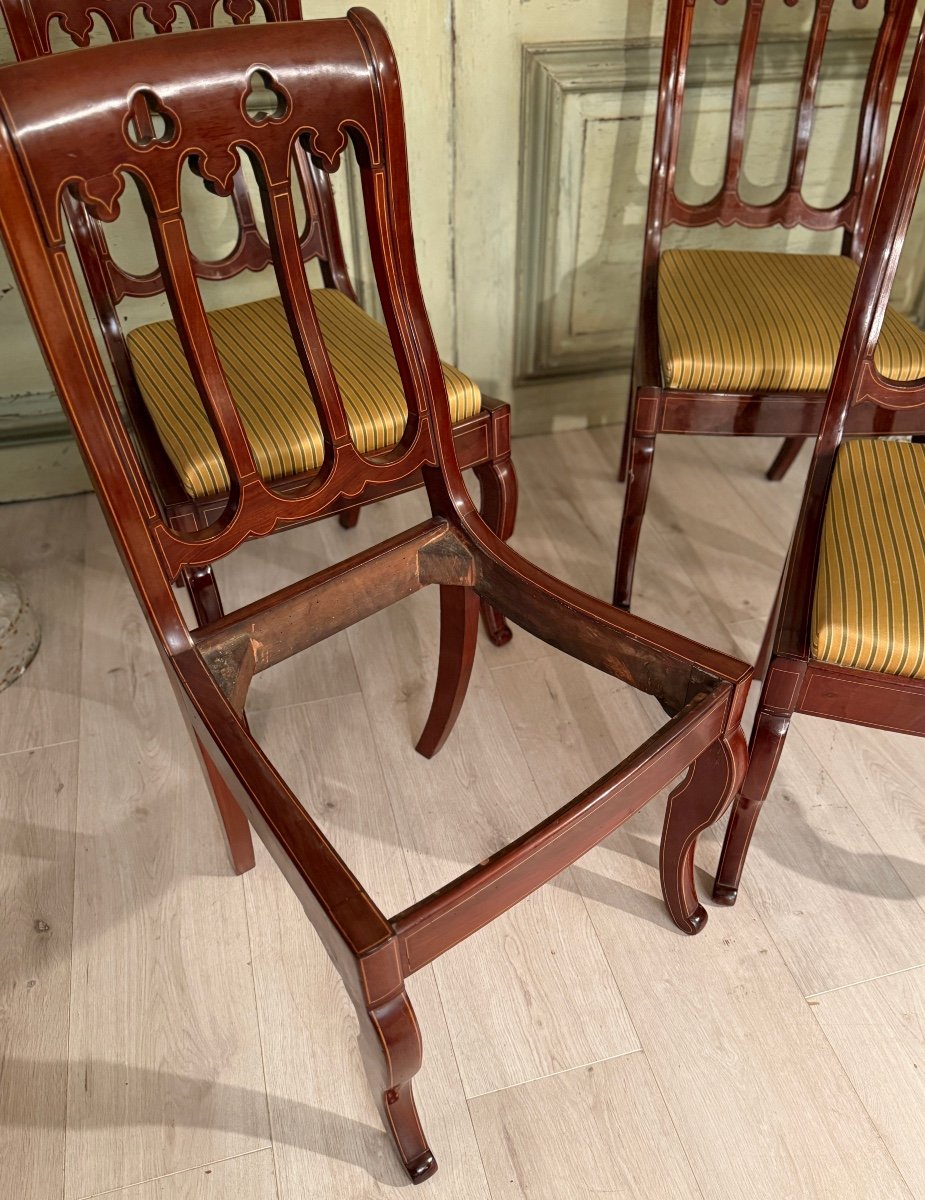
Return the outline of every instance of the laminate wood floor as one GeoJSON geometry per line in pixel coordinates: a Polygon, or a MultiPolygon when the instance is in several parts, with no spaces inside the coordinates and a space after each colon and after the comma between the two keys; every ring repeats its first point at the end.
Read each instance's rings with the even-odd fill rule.
{"type": "MultiPolygon", "coordinates": [[[[925,742],[797,717],[750,859],[744,893],[733,911],[712,907],[704,934],[689,940],[673,930],[660,902],[656,869],[661,800],[539,893],[409,982],[423,1031],[426,1061],[415,1088],[440,1169],[420,1194],[456,1200],[925,1200],[925,742]]],[[[44,645],[26,678],[0,695],[0,1196],[28,1200],[367,1200],[406,1188],[358,1061],[353,1011],[300,908],[262,847],[254,873],[232,876],[210,801],[153,645],[92,497],[0,507],[0,562],[18,573],[44,625],[44,645]]],[[[436,656],[436,595],[421,594],[260,677],[249,704],[253,729],[383,908],[393,913],[471,865],[596,778],[660,723],[658,707],[519,631],[504,650],[481,641],[468,700],[453,737],[431,764],[411,749],[428,707],[436,656]]],[[[775,447],[761,440],[661,439],[637,576],[636,611],[750,659],[756,652],[799,499],[806,454],[781,486],[762,478],[775,447]]],[[[622,493],[614,478],[621,430],[617,428],[516,441],[522,501],[514,545],[572,583],[607,597],[622,493]]],[[[247,547],[218,569],[229,606],[298,578],[424,517],[418,494],[367,509],[353,532],[328,521],[247,547]]],[[[702,841],[700,883],[706,895],[720,837],[715,831],[702,841]]]]}

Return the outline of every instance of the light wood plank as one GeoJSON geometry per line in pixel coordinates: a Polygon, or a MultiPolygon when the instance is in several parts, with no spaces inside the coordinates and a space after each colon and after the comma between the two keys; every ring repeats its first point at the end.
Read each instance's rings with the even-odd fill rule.
{"type": "Polygon", "coordinates": [[[42,627],[42,644],[28,671],[16,684],[0,692],[0,754],[73,740],[78,735],[82,609],[85,496],[57,500],[0,506],[0,538],[3,566],[15,574],[42,627]]]}
{"type": "MultiPolygon", "coordinates": [[[[874,766],[868,762],[861,775],[855,749],[853,782],[840,788],[810,754],[794,750],[797,739],[829,728],[832,723],[797,717],[754,842],[745,883],[778,947],[806,995],[921,963],[925,949],[925,931],[908,890],[844,797],[863,794],[856,785],[874,766]],[[893,909],[883,905],[885,899],[898,901],[893,909]]],[[[712,607],[727,631],[718,644],[737,653],[755,653],[764,629],[764,611],[769,609],[799,500],[808,456],[804,455],[782,484],[770,484],[763,476],[770,443],[765,439],[695,438],[662,438],[658,453],[665,458],[662,497],[646,517],[664,539],[648,563],[655,595],[663,595],[662,576],[677,569],[670,562],[684,561],[704,603],[712,607]],[[721,608],[731,594],[733,607],[721,608]]],[[[587,505],[585,477],[594,474],[592,445],[618,450],[616,431],[604,430],[556,439],[572,469],[567,478],[581,481],[576,502],[592,521],[601,504],[587,505]]],[[[695,636],[706,636],[666,612],[648,613],[642,603],[635,609],[695,636]]],[[[903,739],[915,742],[920,761],[925,750],[919,739],[903,739]]],[[[579,530],[572,528],[567,543],[575,545],[579,530]]]]}
{"type": "MultiPolygon", "coordinates": [[[[925,741],[920,738],[831,722],[807,719],[800,727],[800,734],[809,749],[850,803],[876,843],[873,853],[879,857],[886,856],[912,896],[925,908],[925,793],[922,782],[925,771],[925,741]]],[[[909,898],[904,891],[898,889],[896,898],[902,902],[909,898]]]]}
{"type": "Polygon", "coordinates": [[[67,1197],[76,1199],[269,1145],[269,1135],[242,883],[231,875],[220,830],[201,773],[152,640],[100,517],[89,521],[83,666],[68,1120],[67,1197]]]}
{"type": "MultiPolygon", "coordinates": [[[[814,953],[825,954],[819,928],[782,942],[786,964],[745,896],[734,911],[714,910],[706,932],[694,940],[674,933],[660,900],[656,869],[661,806],[652,805],[573,869],[618,978],[632,1018],[705,1196],[821,1197],[907,1194],[854,1092],[802,1002],[788,965],[801,962],[808,971],[814,953]],[[788,1097],[801,1096],[797,1112],[788,1097]]],[[[620,709],[620,727],[608,723],[602,701],[608,689],[570,664],[555,661],[500,669],[494,673],[542,794],[549,803],[567,774],[591,762],[596,771],[627,742],[639,743],[654,727],[653,714],[636,700],[620,709]]],[[[662,452],[672,492],[667,499],[678,505],[677,546],[668,559],[657,555],[649,564],[656,596],[665,561],[679,560],[696,572],[702,597],[710,602],[735,584],[737,596],[756,594],[758,575],[745,573],[755,547],[741,541],[737,584],[721,557],[722,540],[715,527],[732,518],[718,515],[712,526],[688,499],[702,473],[688,439],[666,439],[662,452]]],[[[574,451],[571,479],[580,478],[581,461],[589,461],[588,443],[606,432],[557,438],[574,451]]],[[[864,935],[854,936],[846,915],[839,961],[844,965],[865,942],[864,935]]],[[[845,906],[832,878],[825,879],[832,891],[827,933],[845,906]]],[[[746,609],[718,607],[726,629],[748,619],[746,609]]],[[[864,833],[849,811],[838,830],[864,842],[864,833]]],[[[898,915],[881,901],[871,905],[892,932],[898,915]]],[[[566,542],[575,545],[580,523],[573,521],[566,542]]],[[[769,590],[773,576],[770,561],[760,586],[769,590]]],[[[909,950],[912,925],[901,940],[909,950]]],[[[708,890],[708,879],[700,875],[701,891],[708,890]]],[[[600,518],[584,510],[589,525],[600,518]]]]}
{"type": "MultiPolygon", "coordinates": [[[[477,1122],[493,1195],[571,1195],[561,1180],[603,1180],[624,1200],[624,1170],[636,1171],[656,1198],[664,1146],[682,1146],[703,1197],[888,1198],[921,1194],[921,971],[803,1000],[801,991],[908,959],[921,935],[909,891],[922,899],[921,742],[809,720],[796,723],[783,761],[783,800],[763,816],[738,908],[713,910],[704,935],[686,940],[671,928],[657,888],[658,803],[518,910],[409,982],[426,1046],[416,1092],[442,1170],[428,1186],[450,1196],[488,1197],[464,1095],[477,1122]],[[651,1074],[627,1082],[644,1056],[612,1057],[643,1044],[651,1074]],[[646,1143],[625,1133],[649,1123],[658,1132],[646,1143]],[[572,1176],[556,1176],[560,1158],[575,1163],[572,1176]]],[[[238,1164],[269,1163],[267,1118],[240,885],[228,873],[220,832],[149,638],[98,521],[93,523],[81,749],[68,1198],[115,1186],[129,1200],[274,1197],[272,1174],[241,1182],[238,1164]]],[[[265,675],[268,701],[299,706],[254,712],[254,722],[298,790],[387,911],[468,866],[612,764],[665,718],[656,706],[518,632],[510,648],[480,644],[471,694],[455,735],[430,765],[411,750],[430,701],[436,646],[436,597],[424,594],[368,623],[331,667],[300,658],[290,683],[265,675]]],[[[404,1183],[355,1054],[353,1013],[294,897],[261,849],[257,872],[246,880],[280,1189],[285,1198],[386,1195],[404,1183]]],[[[756,645],[774,574],[739,543],[739,579],[722,563],[721,528],[732,519],[781,557],[799,484],[769,485],[759,475],[773,447],[764,441],[671,439],[658,447],[665,512],[653,518],[647,614],[722,645],[756,645]],[[686,533],[688,490],[708,483],[695,454],[726,480],[713,532],[695,508],[688,559],[672,550],[686,533]],[[724,587],[752,603],[715,605],[724,587]]],[[[580,585],[607,594],[620,497],[614,478],[618,430],[517,442],[524,502],[515,544],[580,585]]],[[[370,509],[350,534],[328,522],[264,544],[268,558],[245,567],[253,589],[295,577],[422,519],[427,504],[420,494],[370,509]]],[[[66,1016],[41,1024],[42,1051],[4,1059],[0,1105],[16,1103],[8,1079],[62,1091],[66,1016]]],[[[52,1102],[45,1124],[8,1122],[0,1141],[27,1155],[44,1200],[64,1143],[52,1102]]],[[[54,775],[23,754],[0,758],[0,782],[16,762],[15,800],[25,802],[54,775]]],[[[75,828],[65,790],[46,824],[56,833],[75,828]]],[[[56,731],[45,699],[30,723],[41,745],[56,731]]],[[[44,879],[19,857],[15,888],[44,879]]],[[[13,850],[34,846],[40,824],[31,818],[13,850]]],[[[0,1014],[10,1027],[22,1019],[21,993],[0,1014]]],[[[708,837],[701,860],[710,866],[718,842],[708,837]]],[[[9,555],[23,556],[14,522],[9,555]]],[[[82,509],[68,536],[82,536],[82,509]]]]}
{"type": "MultiPolygon", "coordinates": [[[[786,542],[770,532],[760,514],[745,506],[741,495],[708,455],[711,442],[723,442],[722,448],[734,454],[744,439],[667,436],[658,439],[649,497],[637,561],[633,611],[730,652],[739,652],[732,634],[740,624],[757,618],[763,626],[771,607],[783,565],[786,542]],[[682,567],[692,588],[698,592],[711,615],[705,622],[699,609],[675,602],[675,594],[669,593],[665,604],[665,573],[673,577],[682,567]]],[[[618,432],[614,427],[589,432],[586,437],[604,451],[604,458],[615,471],[619,452],[618,432]]],[[[765,488],[764,504],[781,506],[781,494],[756,470],[752,478],[755,487],[765,488]]],[[[616,540],[622,508],[622,495],[617,506],[611,562],[615,559],[616,540]]],[[[796,517],[797,498],[787,536],[796,517]]],[[[766,450],[773,444],[761,439],[766,450]]]]}
{"type": "MultiPolygon", "coordinates": [[[[246,878],[272,1128],[282,1200],[300,1200],[304,1195],[377,1197],[389,1195],[408,1185],[366,1078],[357,1047],[357,1018],[342,984],[293,893],[261,846],[256,871],[246,878]]],[[[344,697],[258,715],[254,729],[309,811],[324,828],[377,902],[390,914],[410,903],[412,892],[362,697],[344,697]]],[[[489,1200],[481,1164],[432,971],[427,969],[409,983],[409,993],[419,1019],[424,1047],[424,1065],[415,1082],[422,1121],[441,1168],[426,1189],[436,1199],[489,1200]]]]}
{"type": "Polygon", "coordinates": [[[70,744],[0,757],[0,922],[4,932],[0,945],[0,1193],[26,1200],[52,1200],[63,1195],[67,1080],[67,1056],[73,895],[77,745],[70,744]]]}
{"type": "MultiPolygon", "coordinates": [[[[750,852],[743,885],[806,996],[925,963],[925,915],[894,866],[857,815],[837,784],[809,750],[804,735],[817,725],[833,725],[806,717],[794,719],[750,852]]],[[[871,772],[854,775],[853,790],[856,795],[881,790],[857,786],[860,780],[875,779],[877,768],[871,763],[871,772]]]]}
{"type": "MultiPolygon", "coordinates": [[[[622,487],[615,482],[616,465],[610,459],[609,430],[579,432],[552,438],[528,438],[515,441],[514,456],[523,497],[511,545],[556,575],[597,596],[611,600],[615,553],[622,503],[622,487]]],[[[647,522],[649,550],[657,567],[657,579],[638,594],[633,610],[658,623],[727,650],[734,645],[713,605],[695,585],[685,565],[666,540],[658,520],[647,522]]],[[[500,668],[513,661],[526,661],[556,653],[544,644],[519,632],[502,657],[489,656],[489,664],[500,668]]]]}
{"type": "Polygon", "coordinates": [[[925,1197],[925,970],[918,969],[822,995],[811,1001],[814,1012],[916,1200],[925,1197]]]}
{"type": "Polygon", "coordinates": [[[615,1200],[701,1200],[702,1194],[692,1174],[650,1068],[642,1054],[634,1053],[475,1099],[470,1104],[494,1200],[600,1200],[603,1196],[615,1200]]]}
{"type": "Polygon", "coordinates": [[[706,1200],[724,1200],[731,1195],[747,1195],[762,1200],[810,1196],[817,1200],[908,1197],[909,1193],[837,1059],[815,1023],[791,973],[752,907],[746,890],[733,910],[713,909],[705,932],[689,940],[653,917],[654,875],[643,859],[655,859],[660,812],[651,805],[588,858],[581,884],[599,934],[617,973],[630,1014],[706,1200]]]}
{"type": "Polygon", "coordinates": [[[233,1159],[218,1162],[106,1194],[113,1200],[226,1200],[227,1196],[239,1200],[277,1200],[277,1195],[272,1150],[267,1149],[233,1159]]]}

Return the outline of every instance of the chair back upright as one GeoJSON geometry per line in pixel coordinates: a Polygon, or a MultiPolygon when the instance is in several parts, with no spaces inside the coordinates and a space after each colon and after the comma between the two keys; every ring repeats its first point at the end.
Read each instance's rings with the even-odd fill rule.
{"type": "MultiPolygon", "coordinates": [[[[117,0],[101,5],[93,0],[0,0],[0,9],[18,62],[52,54],[52,31],[56,24],[75,47],[87,47],[97,15],[113,42],[132,41],[138,34],[140,13],[157,35],[171,32],[181,7],[192,29],[209,29],[223,12],[235,25],[249,24],[259,11],[266,22],[300,20],[300,0],[185,0],[177,6],[172,0],[117,0]]],[[[294,159],[307,219],[300,238],[304,260],[318,259],[325,286],[335,287],[356,299],[346,265],[329,176],[313,167],[309,158],[300,154],[294,159]]],[[[270,265],[269,248],[257,225],[246,180],[238,174],[230,197],[237,225],[237,240],[232,250],[220,260],[193,258],[197,278],[216,281],[229,280],[244,270],[259,271],[270,265]]],[[[126,297],[143,298],[164,292],[158,270],[138,275],[122,268],[110,255],[102,230],[78,216],[75,223],[82,254],[99,258],[101,270],[89,272],[96,281],[94,301],[113,307],[126,297]]],[[[150,135],[147,110],[140,104],[135,115],[139,129],[150,135]]]]}
{"type": "MultiPolygon", "coordinates": [[[[883,376],[875,364],[876,352],[904,244],[925,171],[925,24],[923,20],[882,182],[873,212],[867,244],[856,282],[814,451],[785,577],[782,612],[774,652],[809,657],[815,579],[824,520],[836,457],[852,409],[862,404],[874,405],[883,415],[883,432],[890,431],[892,414],[902,410],[925,409],[925,378],[903,382],[883,376]]],[[[917,520],[925,523],[925,512],[917,520]]]]}
{"type": "MultiPolygon", "coordinates": [[[[727,0],[668,0],[661,67],[644,255],[644,274],[656,270],[663,230],[672,225],[689,227],[742,225],[751,228],[800,226],[815,230],[844,229],[843,252],[859,261],[874,203],[881,168],[892,97],[915,6],[915,0],[885,0],[884,15],[874,42],[861,101],[850,184],[844,198],[828,208],[815,207],[803,195],[804,176],[816,109],[818,85],[835,0],[813,0],[814,8],[806,45],[786,181],[779,195],[768,203],[756,204],[743,199],[740,190],[749,108],[761,23],[769,4],[764,0],[746,0],[737,54],[722,181],[716,194],[697,205],[683,201],[675,191],[686,75],[691,50],[694,15],[698,4],[725,4],[727,0]]],[[[868,0],[852,0],[857,8],[865,7],[868,0]]],[[[784,0],[792,8],[798,0],[784,0]]]]}
{"type": "Polygon", "coordinates": [[[182,641],[188,636],[170,589],[183,569],[213,563],[245,541],[312,518],[341,496],[351,497],[423,471],[434,513],[453,520],[474,510],[456,461],[445,382],[420,290],[412,238],[401,92],[392,47],[376,16],[356,8],[346,18],[203,30],[176,37],[110,45],[0,68],[0,227],[56,384],[115,535],[162,639],[168,622],[182,641]],[[118,217],[120,196],[130,179],[139,189],[166,294],[193,379],[221,450],[232,484],[225,510],[216,522],[198,533],[179,533],[164,520],[124,425],[92,334],[65,243],[65,197],[71,194],[94,221],[105,223],[118,217]],[[294,345],[315,402],[324,442],[324,464],[301,491],[283,496],[262,480],[210,330],[189,245],[180,192],[181,171],[189,160],[206,186],[228,196],[241,169],[240,155],[247,155],[259,186],[270,255],[294,345]],[[407,428],[395,448],[373,457],[362,455],[353,442],[305,274],[290,177],[294,154],[308,152],[317,170],[334,171],[349,142],[357,160],[377,287],[408,406],[407,428]],[[244,104],[256,72],[275,97],[276,109],[254,116],[244,104]],[[155,134],[144,134],[135,116],[145,106],[155,134]]]}

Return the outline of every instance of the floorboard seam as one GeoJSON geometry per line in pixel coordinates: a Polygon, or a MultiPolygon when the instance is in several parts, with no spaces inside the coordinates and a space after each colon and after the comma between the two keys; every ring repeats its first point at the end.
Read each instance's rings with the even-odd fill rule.
{"type": "Polygon", "coordinates": [[[101,1197],[114,1196],[133,1188],[138,1188],[167,1179],[202,1170],[254,1155],[272,1151],[272,1146],[268,1145],[248,1150],[236,1155],[232,1155],[182,1168],[165,1174],[131,1182],[112,1189],[108,1189],[102,1192],[88,1193],[78,1197],[74,1200],[100,1200],[101,1197]]]}
{"type": "Polygon", "coordinates": [[[925,962],[923,962],[873,976],[809,994],[805,996],[807,1002],[814,1000],[821,997],[852,988],[860,987],[873,982],[916,971],[925,969],[925,962]]]}
{"type": "Polygon", "coordinates": [[[38,744],[19,748],[14,750],[0,751],[0,758],[9,757],[19,754],[29,754],[38,751],[51,749],[63,746],[73,745],[79,741],[79,733],[76,737],[56,742],[38,744]]]}
{"type": "Polygon", "coordinates": [[[484,1097],[519,1088],[574,1072],[614,1061],[631,1055],[645,1053],[641,1046],[626,1051],[587,1062],[576,1063],[557,1071],[523,1080],[481,1093],[466,1097],[467,1103],[479,1100],[484,1097]]]}

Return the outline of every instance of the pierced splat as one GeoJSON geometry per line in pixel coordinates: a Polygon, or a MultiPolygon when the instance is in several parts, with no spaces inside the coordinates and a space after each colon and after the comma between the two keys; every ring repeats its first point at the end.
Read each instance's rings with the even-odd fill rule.
{"type": "MultiPolygon", "coordinates": [[[[235,522],[237,498],[227,495],[191,497],[164,446],[141,393],[118,306],[125,297],[152,297],[165,292],[166,282],[159,267],[139,274],[124,269],[109,253],[106,227],[88,211],[88,206],[107,222],[116,219],[127,173],[121,170],[68,186],[62,201],[129,421],[167,526],[187,534],[235,522]]],[[[290,100],[256,107],[267,119],[252,120],[241,104],[256,71],[266,70],[259,56],[249,60],[236,101],[241,135],[207,155],[195,149],[178,173],[185,178],[188,167],[211,193],[229,196],[237,224],[237,240],[230,252],[218,260],[201,251],[188,255],[195,280],[226,281],[245,271],[262,272],[273,260],[263,226],[257,223],[246,171],[239,167],[237,146],[249,144],[258,130],[284,126],[290,100]]],[[[289,497],[315,493],[314,503],[288,505],[287,520],[313,520],[326,515],[325,498],[347,529],[356,523],[361,505],[423,484],[427,439],[418,435],[420,420],[412,410],[399,445],[378,456],[376,479],[363,489],[364,467],[359,468],[356,481],[342,490],[324,485],[336,458],[342,467],[354,452],[344,431],[333,430],[328,412],[321,412],[328,452],[323,471],[306,471],[275,481],[274,490],[289,497]]],[[[358,304],[344,255],[330,177],[347,139],[343,129],[309,130],[288,148],[302,204],[295,203],[298,255],[304,262],[317,261],[324,286],[358,304]]],[[[453,431],[462,466],[474,468],[480,484],[482,511],[493,529],[505,540],[513,532],[518,487],[510,458],[510,417],[508,405],[482,394],[480,411],[456,424],[453,431]]],[[[25,60],[49,54],[48,25],[64,13],[74,29],[83,20],[89,30],[98,0],[0,0],[18,59],[25,60]]],[[[223,13],[236,25],[252,23],[254,28],[302,18],[299,0],[190,0],[175,10],[194,28],[204,28],[213,20],[224,24],[223,13]]],[[[172,3],[158,0],[140,9],[140,0],[105,0],[112,39],[123,42],[143,33],[143,14],[163,32],[178,27],[172,3]]],[[[201,622],[221,611],[221,599],[206,556],[199,556],[196,566],[179,571],[201,622]]],[[[503,646],[512,634],[502,616],[485,601],[483,611],[489,638],[503,646]]],[[[171,563],[182,561],[182,546],[165,549],[171,563]]],[[[163,147],[148,145],[147,160],[161,156],[163,147]]],[[[317,356],[311,379],[325,372],[317,356]]],[[[304,302],[301,312],[289,317],[306,324],[304,302]]],[[[281,212],[290,243],[291,221],[281,212]]],[[[200,106],[207,111],[211,98],[203,95],[200,106]]],[[[121,142],[139,150],[130,137],[121,142]]]]}
{"type": "MultiPolygon", "coordinates": [[[[799,226],[817,230],[844,229],[849,252],[857,259],[872,210],[873,190],[865,184],[882,159],[888,113],[913,5],[909,0],[888,0],[870,64],[860,110],[853,173],[847,194],[837,203],[825,209],[809,204],[802,192],[807,154],[814,121],[816,93],[831,16],[836,0],[815,0],[802,75],[787,179],[779,197],[765,204],[749,204],[739,191],[751,87],[760,28],[768,0],[745,0],[732,100],[725,168],[720,189],[710,200],[696,205],[682,201],[674,190],[686,68],[691,45],[694,10],[698,0],[669,0],[664,53],[672,64],[668,93],[663,96],[657,120],[657,145],[664,137],[663,181],[652,179],[648,227],[658,232],[673,224],[685,227],[742,225],[758,229],[778,224],[788,228],[799,226]]],[[[856,9],[866,8],[869,0],[850,0],[856,9]]],[[[786,7],[796,7],[798,0],[783,0],[786,7]]],[[[728,0],[713,0],[723,6],[728,0]]]]}
{"type": "MultiPolygon", "coordinates": [[[[218,14],[224,13],[237,25],[249,24],[259,12],[267,22],[301,19],[299,0],[181,0],[74,0],[0,0],[0,7],[19,61],[51,53],[50,28],[58,24],[75,45],[88,46],[96,15],[100,18],[114,41],[128,41],[134,38],[136,18],[140,13],[159,35],[169,35],[181,11],[193,29],[207,29],[218,14]]],[[[306,161],[297,163],[306,219],[299,236],[304,260],[319,259],[326,286],[335,286],[353,298],[354,294],[342,249],[330,187],[306,161]]],[[[270,264],[269,249],[254,220],[252,202],[243,176],[236,175],[229,187],[239,230],[238,240],[230,254],[218,260],[194,258],[194,271],[199,279],[225,280],[245,270],[260,271],[270,264]]],[[[122,268],[110,255],[101,232],[93,234],[94,246],[84,246],[84,256],[101,255],[100,274],[106,278],[112,307],[126,297],[148,297],[164,290],[159,271],[139,276],[122,268]]],[[[257,97],[264,101],[253,113],[254,124],[284,115],[286,100],[264,89],[259,78],[254,81],[257,97]]],[[[140,112],[129,135],[134,145],[142,145],[152,135],[140,112]]],[[[223,192],[214,176],[228,174],[229,162],[221,173],[213,163],[204,173],[211,191],[223,192]]],[[[119,320],[114,313],[104,323],[117,336],[119,320]]],[[[113,359],[125,358],[124,348],[112,350],[113,359]]],[[[111,184],[100,188],[100,194],[112,194],[111,184]]]]}
{"type": "Polygon", "coordinates": [[[267,121],[280,121],[287,115],[290,107],[290,101],[288,96],[273,79],[268,71],[255,68],[250,77],[248,90],[243,102],[245,113],[255,124],[260,125],[267,121]]]}
{"type": "Polygon", "coordinates": [[[158,97],[149,89],[141,89],[133,94],[130,104],[130,110],[125,123],[125,132],[129,141],[139,149],[145,150],[155,145],[170,146],[178,137],[178,129],[175,114],[165,108],[158,97]]]}

